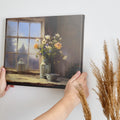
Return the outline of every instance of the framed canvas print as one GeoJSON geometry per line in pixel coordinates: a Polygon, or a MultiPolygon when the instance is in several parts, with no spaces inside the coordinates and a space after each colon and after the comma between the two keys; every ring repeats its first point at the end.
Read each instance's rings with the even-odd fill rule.
{"type": "Polygon", "coordinates": [[[7,18],[6,21],[6,25],[5,46],[4,65],[8,74],[6,76],[8,84],[19,85],[36,86],[47,87],[60,88],[64,88],[67,82],[72,76],[74,74],[79,70],[82,71],[83,55],[83,45],[84,25],[84,15],[66,15],[62,16],[57,16],[35,17],[13,18],[7,18]]]}

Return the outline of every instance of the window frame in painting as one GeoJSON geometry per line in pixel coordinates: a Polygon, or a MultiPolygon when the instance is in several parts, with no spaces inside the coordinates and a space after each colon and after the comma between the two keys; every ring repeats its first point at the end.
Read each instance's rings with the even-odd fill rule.
{"type": "MultiPolygon", "coordinates": [[[[39,69],[30,69],[29,66],[29,56],[34,55],[36,54],[34,53],[30,53],[30,48],[29,50],[30,46],[30,42],[31,40],[35,40],[37,39],[42,40],[44,36],[45,32],[45,19],[43,18],[38,18],[40,19],[36,18],[7,18],[6,20],[6,24],[5,39],[5,49],[4,56],[5,58],[6,54],[16,54],[18,58],[18,55],[22,54],[26,55],[25,54],[27,55],[27,73],[33,74],[37,73],[35,74],[39,74],[39,69]],[[21,22],[25,22],[29,23],[29,36],[27,37],[19,36],[19,23],[21,22]],[[30,27],[31,23],[40,23],[41,25],[41,30],[40,28],[41,34],[40,32],[40,37],[32,37],[30,36],[30,32],[31,28],[30,27]],[[7,30],[8,24],[7,26],[8,21],[18,22],[17,23],[17,36],[8,36],[7,34],[8,28],[7,30]],[[18,51],[18,42],[20,38],[23,39],[28,39],[28,53],[20,53],[18,51]],[[17,39],[16,51],[14,52],[12,52],[6,51],[7,38],[8,39],[10,38],[12,39],[15,38],[17,39]]],[[[7,66],[6,70],[7,68],[7,71],[15,72],[15,73],[17,72],[16,68],[9,68],[7,66]]],[[[16,66],[17,68],[17,57],[16,59],[16,66]]],[[[40,63],[40,59],[39,57],[39,61],[40,63]]],[[[5,66],[5,63],[4,64],[5,66]]]]}

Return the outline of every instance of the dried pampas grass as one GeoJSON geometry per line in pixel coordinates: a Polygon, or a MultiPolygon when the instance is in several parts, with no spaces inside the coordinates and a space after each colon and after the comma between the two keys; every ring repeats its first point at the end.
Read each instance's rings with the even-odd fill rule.
{"type": "Polygon", "coordinates": [[[117,70],[114,74],[113,69],[113,65],[112,61],[109,60],[109,56],[106,42],[104,42],[104,51],[105,57],[103,62],[102,71],[102,73],[100,70],[95,64],[94,62],[91,63],[92,69],[94,75],[97,79],[97,85],[98,91],[95,90],[95,92],[96,92],[98,96],[103,109],[103,111],[107,119],[108,120],[120,120],[120,113],[119,115],[120,107],[120,47],[119,40],[117,41],[118,51],[118,65],[117,70]]]}
{"type": "Polygon", "coordinates": [[[84,114],[85,120],[91,120],[91,113],[86,99],[83,89],[81,85],[79,85],[79,88],[75,88],[78,90],[79,94],[78,95],[80,99],[82,106],[84,114]]]}

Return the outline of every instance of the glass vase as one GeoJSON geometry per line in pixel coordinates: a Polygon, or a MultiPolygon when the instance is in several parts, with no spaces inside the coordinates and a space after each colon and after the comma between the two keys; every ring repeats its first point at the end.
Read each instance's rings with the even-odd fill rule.
{"type": "Polygon", "coordinates": [[[51,73],[51,63],[46,63],[46,72],[47,74],[51,73]]]}
{"type": "Polygon", "coordinates": [[[44,56],[43,55],[41,59],[40,70],[40,78],[45,78],[46,70],[46,65],[44,56]]]}

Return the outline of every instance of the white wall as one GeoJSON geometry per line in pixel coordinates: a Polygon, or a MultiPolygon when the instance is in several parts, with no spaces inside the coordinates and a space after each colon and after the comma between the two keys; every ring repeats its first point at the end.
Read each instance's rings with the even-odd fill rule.
{"type": "MultiPolygon", "coordinates": [[[[120,7],[120,1],[118,0],[62,0],[8,0],[0,0],[0,65],[4,64],[3,63],[3,50],[5,24],[5,18],[12,17],[43,16],[48,15],[52,15],[75,14],[85,14],[86,18],[85,23],[85,27],[84,58],[84,71],[88,72],[88,84],[90,91],[90,95],[88,99],[92,113],[92,120],[105,120],[104,116],[102,113],[100,105],[95,94],[92,90],[96,85],[96,81],[91,72],[90,71],[90,66],[89,64],[91,59],[95,61],[99,67],[103,58],[103,54],[102,49],[104,39],[107,41],[112,55],[114,55],[115,51],[114,46],[116,38],[120,38],[120,13],[119,15],[120,7]]],[[[31,120],[40,114],[44,112],[57,102],[63,95],[63,90],[58,89],[38,88],[29,87],[15,86],[15,88],[11,89],[7,92],[6,96],[0,99],[0,120],[31,120]]],[[[78,106],[72,113],[67,120],[83,120],[83,116],[81,106],[78,106]]],[[[111,57],[114,58],[116,57],[111,57]]]]}

